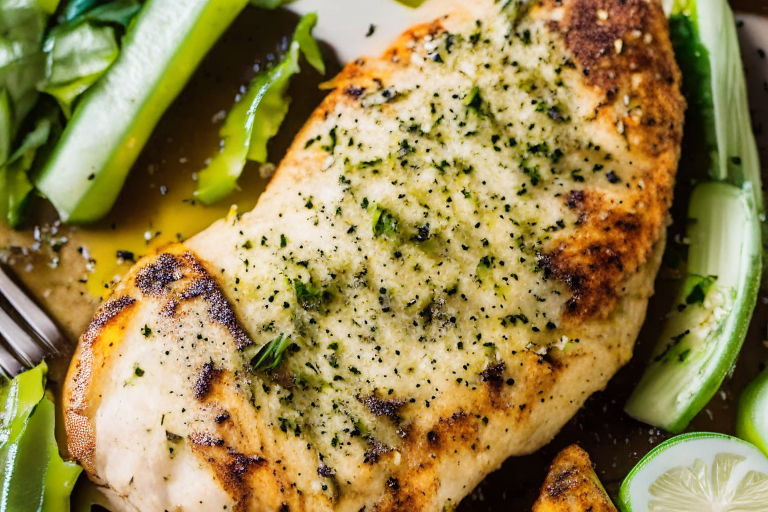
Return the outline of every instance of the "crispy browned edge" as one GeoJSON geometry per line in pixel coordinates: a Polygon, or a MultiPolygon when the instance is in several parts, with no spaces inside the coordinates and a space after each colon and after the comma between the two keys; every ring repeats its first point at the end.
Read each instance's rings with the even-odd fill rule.
{"type": "Polygon", "coordinates": [[[123,332],[130,323],[130,317],[141,300],[156,300],[160,315],[173,317],[182,303],[200,298],[206,302],[209,320],[223,326],[228,332],[234,344],[239,348],[253,343],[239,323],[231,306],[213,279],[196,256],[180,243],[166,248],[159,253],[143,258],[131,270],[115,293],[99,310],[86,332],[82,335],[65,380],[62,396],[65,425],[68,435],[68,448],[70,457],[79,462],[93,479],[98,481],[93,459],[95,444],[94,431],[89,419],[100,404],[100,396],[91,392],[95,370],[107,364],[110,354],[122,343],[123,332]]]}
{"type": "Polygon", "coordinates": [[[657,165],[642,177],[646,186],[641,192],[635,187],[622,198],[622,204],[611,204],[609,199],[591,190],[574,190],[566,199],[566,205],[579,213],[580,225],[575,236],[554,239],[552,250],[540,255],[540,263],[549,274],[565,282],[573,293],[568,313],[575,321],[608,316],[623,293],[622,287],[627,277],[646,262],[662,231],[671,205],[683,131],[685,101],[681,93],[681,74],[676,64],[669,36],[667,21],[660,2],[644,0],[544,0],[541,4],[551,7],[562,5],[567,8],[563,22],[549,22],[551,29],[562,33],[588,84],[604,94],[605,100],[595,113],[597,119],[605,115],[607,124],[612,122],[613,109],[630,90],[634,100],[642,106],[642,117],[627,116],[622,119],[628,145],[633,153],[653,157],[657,165]],[[641,76],[642,86],[634,89],[630,83],[641,76]],[[605,21],[598,20],[598,11],[604,11],[605,21]],[[616,41],[621,41],[620,52],[616,50],[616,41]]]}
{"type": "MultiPolygon", "coordinates": [[[[564,7],[567,13],[560,23],[550,22],[550,29],[561,32],[588,84],[606,97],[595,116],[608,116],[614,103],[620,100],[619,91],[628,89],[631,74],[641,74],[645,81],[641,99],[647,114],[641,124],[625,119],[628,141],[637,133],[640,143],[631,150],[655,157],[659,165],[644,178],[648,188],[634,199],[645,203],[642,217],[616,210],[604,220],[597,214],[605,208],[604,198],[587,190],[568,195],[569,207],[578,209],[582,217],[578,240],[559,240],[557,249],[540,255],[540,262],[550,275],[565,282],[575,294],[568,313],[577,321],[607,316],[622,295],[622,284],[648,260],[662,233],[671,198],[682,133],[684,101],[680,93],[680,75],[674,60],[664,15],[657,0],[540,0],[534,8],[564,7]],[[643,44],[643,38],[632,38],[634,31],[653,35],[653,44],[643,44]],[[599,25],[594,22],[596,10],[608,11],[608,19],[599,25]],[[620,37],[625,43],[621,54],[614,52],[614,41],[620,37]]],[[[376,511],[417,511],[431,504],[440,484],[430,469],[440,465],[440,458],[473,453],[484,418],[461,410],[441,418],[430,430],[409,433],[402,450],[406,462],[387,480],[387,491],[375,507],[376,511]]],[[[105,303],[82,338],[66,380],[63,397],[71,457],[80,462],[95,482],[99,481],[93,467],[94,434],[88,418],[99,404],[90,394],[94,368],[104,364],[115,347],[111,342],[101,346],[98,341],[108,337],[111,329],[122,329],[126,322],[117,322],[117,316],[130,313],[135,299],[121,297],[105,303]]],[[[571,361],[588,355],[544,357],[529,353],[517,355],[515,376],[526,383],[511,393],[500,393],[499,379],[487,378],[488,393],[479,393],[477,403],[467,405],[473,410],[499,410],[510,423],[524,420],[541,394],[552,388],[571,361]],[[509,410],[510,400],[519,405],[509,410]]],[[[350,64],[330,83],[335,87],[306,124],[325,118],[341,103],[355,103],[355,87],[375,87],[386,80],[396,68],[409,66],[409,42],[444,31],[441,20],[409,29],[380,59],[360,59],[350,64]]],[[[300,150],[304,127],[269,188],[288,180],[301,180],[305,175],[296,169],[315,167],[300,150]]],[[[287,492],[283,510],[303,510],[300,494],[287,492]]],[[[238,467],[235,458],[216,470],[220,478],[238,467]]],[[[155,256],[140,261],[131,271],[130,280],[155,256]]],[[[219,449],[217,443],[194,443],[206,452],[219,449]]],[[[233,494],[242,494],[244,484],[240,478],[236,490],[227,488],[233,494]]],[[[187,250],[182,246],[175,246],[165,251],[178,254],[187,250]]],[[[507,368],[500,367],[499,375],[511,375],[507,368]]]]}
{"type": "Polygon", "coordinates": [[[561,451],[553,461],[541,489],[540,495],[533,507],[533,512],[616,512],[616,508],[607,495],[594,471],[589,455],[577,445],[571,445],[561,451]]]}

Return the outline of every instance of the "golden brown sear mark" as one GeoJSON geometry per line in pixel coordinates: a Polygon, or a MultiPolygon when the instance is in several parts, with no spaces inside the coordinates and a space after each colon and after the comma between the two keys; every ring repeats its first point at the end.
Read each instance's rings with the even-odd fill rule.
{"type": "Polygon", "coordinates": [[[675,65],[666,20],[660,3],[643,0],[544,0],[550,7],[561,6],[565,10],[563,20],[549,22],[550,29],[561,32],[588,84],[605,96],[595,114],[605,122],[616,123],[627,142],[627,148],[637,155],[632,165],[642,165],[643,160],[655,157],[659,160],[636,182],[623,184],[627,189],[620,204],[594,190],[575,190],[566,195],[565,205],[577,213],[577,233],[554,238],[550,248],[538,254],[539,263],[546,275],[563,281],[573,294],[567,305],[566,317],[573,321],[582,321],[596,317],[605,318],[613,311],[615,303],[622,295],[624,281],[647,261],[662,231],[672,199],[674,176],[682,133],[685,102],[680,92],[681,76],[675,65]],[[632,108],[626,103],[631,96],[632,108]]]}
{"type": "Polygon", "coordinates": [[[200,401],[205,399],[211,391],[212,386],[221,375],[222,371],[214,366],[213,362],[210,361],[203,364],[198,373],[198,375],[193,388],[195,399],[200,401]]]}
{"type": "Polygon", "coordinates": [[[203,433],[196,433],[189,436],[191,450],[210,465],[222,486],[235,503],[234,511],[244,510],[247,504],[250,493],[253,487],[249,481],[257,470],[261,468],[268,468],[268,461],[259,455],[250,456],[240,453],[234,449],[227,446],[215,436],[203,433]]]}
{"type": "Polygon", "coordinates": [[[201,298],[209,305],[207,310],[210,320],[225,327],[233,338],[240,350],[254,343],[253,342],[238,321],[231,305],[214,280],[192,253],[188,251],[178,255],[167,253],[160,254],[156,259],[139,270],[134,281],[138,289],[146,296],[167,299],[160,312],[163,316],[174,317],[180,303],[201,298]]]}
{"type": "Polygon", "coordinates": [[[373,394],[362,397],[359,397],[358,400],[367,407],[370,412],[376,416],[381,417],[386,417],[395,422],[399,422],[400,418],[397,413],[401,407],[406,404],[406,400],[398,399],[382,399],[373,394]]]}
{"type": "Polygon", "coordinates": [[[116,317],[124,310],[135,303],[135,299],[128,296],[124,296],[116,298],[110,299],[101,306],[88,328],[81,338],[84,343],[92,343],[98,336],[103,329],[116,317]]]}

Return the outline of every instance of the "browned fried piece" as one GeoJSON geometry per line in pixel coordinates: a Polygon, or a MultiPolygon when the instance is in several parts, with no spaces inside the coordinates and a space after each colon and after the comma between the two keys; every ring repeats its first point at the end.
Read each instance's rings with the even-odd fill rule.
{"type": "Polygon", "coordinates": [[[543,485],[540,496],[533,507],[533,512],[618,512],[599,480],[594,470],[588,454],[577,445],[571,445],[560,452],[554,460],[543,485]]]}

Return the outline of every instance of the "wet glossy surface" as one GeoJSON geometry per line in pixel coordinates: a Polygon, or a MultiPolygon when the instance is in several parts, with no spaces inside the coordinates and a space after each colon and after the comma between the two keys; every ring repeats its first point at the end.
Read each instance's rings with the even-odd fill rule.
{"type": "MultiPolygon", "coordinates": [[[[215,208],[207,209],[192,203],[193,176],[218,149],[221,112],[229,108],[239,89],[254,75],[254,65],[264,65],[291,33],[298,17],[285,11],[266,14],[249,8],[207,58],[184,93],[167,113],[131,174],[128,185],[109,218],[95,227],[73,230],[62,228],[46,237],[42,248],[25,256],[22,248],[34,246],[34,230],[16,234],[0,233],[1,244],[17,246],[12,253],[15,271],[74,337],[81,332],[98,303],[98,296],[108,294],[110,281],[130,266],[130,258],[119,264],[116,250],[133,252],[134,259],[158,246],[192,235],[229,210],[234,202],[242,212],[251,209],[267,181],[259,176],[259,167],[249,164],[241,181],[242,191],[215,208]],[[51,268],[54,257],[58,259],[56,268],[51,268]]],[[[462,512],[509,511],[530,510],[550,462],[559,450],[575,441],[589,452],[608,491],[615,495],[625,474],[649,450],[668,436],[628,418],[621,408],[638,379],[657,337],[676,285],[671,272],[662,273],[632,362],[615,377],[606,391],[593,396],[584,408],[547,447],[532,455],[508,460],[500,470],[490,476],[458,509],[462,512]]],[[[735,372],[690,429],[733,433],[736,401],[741,390],[759,371],[768,357],[768,350],[763,343],[768,309],[765,298],[761,298],[750,333],[735,372]]],[[[270,148],[271,160],[279,161],[295,133],[324,95],[316,87],[324,79],[305,68],[300,78],[294,81],[290,92],[294,100],[284,129],[270,148]]],[[[761,81],[768,80],[768,63],[755,46],[744,49],[749,76],[757,81],[752,104],[768,100],[768,85],[761,87],[761,81]]],[[[686,177],[697,164],[688,161],[681,169],[677,198],[686,197],[690,182],[686,177]]],[[[768,14],[768,4],[763,0],[744,0],[732,3],[738,8],[768,14]]],[[[768,130],[768,115],[757,109],[756,131],[763,136],[763,123],[768,130]]],[[[685,201],[675,202],[675,217],[684,219],[685,201]]],[[[684,143],[694,146],[698,137],[690,126],[684,143]]],[[[744,30],[753,30],[756,19],[749,19],[744,30]]],[[[337,62],[329,66],[329,77],[339,69],[337,62]]],[[[768,154],[763,143],[760,156],[768,163],[768,154]]],[[[325,50],[333,62],[331,48],[325,50]]]]}

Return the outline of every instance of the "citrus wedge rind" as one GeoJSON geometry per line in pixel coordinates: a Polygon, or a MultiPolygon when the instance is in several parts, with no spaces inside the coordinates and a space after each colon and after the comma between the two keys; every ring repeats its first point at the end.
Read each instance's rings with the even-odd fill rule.
{"type": "Polygon", "coordinates": [[[642,459],[625,480],[620,490],[619,505],[624,512],[768,512],[768,459],[761,451],[751,444],[736,438],[720,434],[693,433],[675,437],[658,446],[642,459]]]}
{"type": "Polygon", "coordinates": [[[741,438],[753,444],[760,449],[768,456],[768,370],[764,370],[742,393],[739,404],[736,427],[736,434],[741,438]]]}

